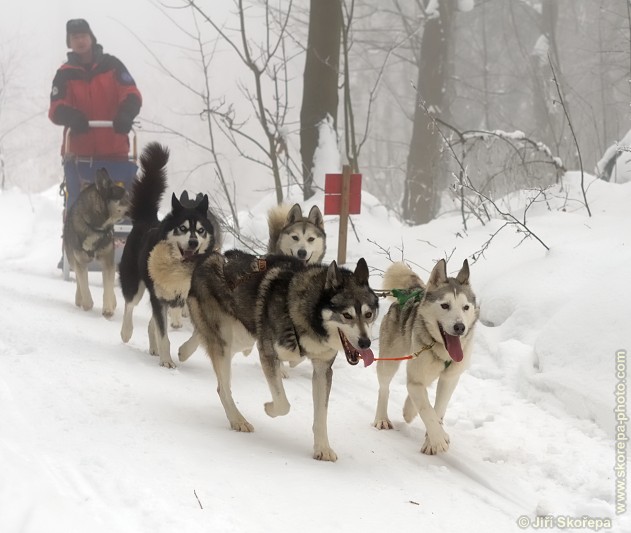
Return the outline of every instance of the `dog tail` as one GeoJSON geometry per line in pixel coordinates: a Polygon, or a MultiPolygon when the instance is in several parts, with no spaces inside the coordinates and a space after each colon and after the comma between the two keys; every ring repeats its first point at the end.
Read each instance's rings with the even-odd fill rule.
{"type": "Polygon", "coordinates": [[[424,289],[425,285],[418,275],[406,264],[402,262],[396,262],[389,266],[384,275],[383,282],[383,289],[388,290],[399,289],[407,291],[411,291],[417,289],[424,289]]]}
{"type": "Polygon", "coordinates": [[[169,150],[155,141],[147,145],[140,157],[141,175],[133,182],[131,197],[130,217],[134,223],[139,222],[154,222],[158,220],[158,211],[161,199],[166,189],[167,182],[166,173],[166,167],[169,157],[169,150]]]}
{"type": "Polygon", "coordinates": [[[277,244],[283,229],[287,224],[289,213],[292,207],[287,204],[281,204],[273,207],[269,210],[267,215],[269,234],[268,250],[266,251],[270,254],[277,253],[277,244]]]}

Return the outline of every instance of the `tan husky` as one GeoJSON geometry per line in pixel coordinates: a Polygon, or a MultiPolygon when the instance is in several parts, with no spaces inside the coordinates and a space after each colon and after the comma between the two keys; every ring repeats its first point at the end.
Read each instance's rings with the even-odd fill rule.
{"type": "MultiPolygon", "coordinates": [[[[455,278],[447,277],[445,260],[440,260],[431,272],[427,285],[404,263],[394,263],[386,272],[384,278],[384,288],[390,290],[395,288],[406,289],[407,301],[393,303],[380,326],[380,358],[413,357],[407,361],[407,386],[408,394],[402,411],[405,422],[410,423],[418,413],[423,421],[426,429],[426,437],[421,449],[422,453],[431,454],[447,451],[450,438],[443,428],[443,420],[448,404],[463,371],[469,366],[474,326],[479,314],[475,296],[469,284],[469,266],[466,260],[455,278]],[[427,389],[438,378],[435,405],[430,403],[427,389]]],[[[387,413],[389,394],[389,385],[402,361],[378,360],[377,367],[379,386],[378,404],[374,424],[379,429],[389,429],[393,427],[387,413]]]]}

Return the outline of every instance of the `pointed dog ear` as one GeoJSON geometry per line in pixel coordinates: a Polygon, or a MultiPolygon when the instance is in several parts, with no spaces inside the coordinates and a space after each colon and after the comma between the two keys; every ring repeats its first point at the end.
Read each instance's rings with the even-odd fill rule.
{"type": "Polygon", "coordinates": [[[320,209],[317,205],[313,205],[309,211],[308,220],[318,227],[319,229],[324,230],[324,223],[322,214],[320,209]]]}
{"type": "Polygon", "coordinates": [[[333,262],[328,267],[326,280],[325,285],[325,289],[338,289],[342,284],[342,276],[339,270],[335,261],[331,261],[333,262]]]}
{"type": "Polygon", "coordinates": [[[302,213],[301,206],[297,203],[292,206],[287,216],[287,224],[289,225],[302,218],[302,213]]]}
{"type": "Polygon", "coordinates": [[[207,195],[203,195],[203,196],[196,206],[196,210],[205,216],[207,213],[209,204],[209,200],[207,195]]]}
{"type": "Polygon", "coordinates": [[[428,282],[428,286],[437,286],[446,282],[447,281],[446,264],[445,260],[443,258],[437,262],[432,271],[429,278],[428,282]]]}
{"type": "Polygon", "coordinates": [[[186,191],[185,189],[181,194],[179,200],[181,204],[187,204],[190,202],[187,189],[186,191]]]}
{"type": "Polygon", "coordinates": [[[107,171],[104,167],[96,171],[95,180],[95,184],[97,191],[101,194],[105,193],[111,186],[112,184],[111,180],[107,171]]]}
{"type": "Polygon", "coordinates": [[[172,207],[172,212],[176,212],[182,209],[182,205],[176,196],[175,193],[172,193],[172,203],[171,201],[172,207]]]}
{"type": "Polygon", "coordinates": [[[360,258],[355,269],[354,274],[357,282],[362,285],[368,285],[369,274],[369,270],[366,262],[364,258],[360,258]]]}
{"type": "Polygon", "coordinates": [[[463,263],[463,265],[456,277],[456,281],[463,285],[469,283],[469,279],[470,273],[468,261],[466,258],[463,263]]]}

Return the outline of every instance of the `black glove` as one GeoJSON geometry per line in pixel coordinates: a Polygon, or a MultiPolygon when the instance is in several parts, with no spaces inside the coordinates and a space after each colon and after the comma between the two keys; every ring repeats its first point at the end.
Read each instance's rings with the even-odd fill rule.
{"type": "Polygon", "coordinates": [[[123,134],[127,134],[131,131],[133,121],[133,117],[128,114],[124,112],[119,111],[113,120],[113,128],[116,133],[123,134]]]}
{"type": "Polygon", "coordinates": [[[63,105],[57,108],[56,114],[56,118],[58,122],[70,128],[72,134],[82,134],[88,132],[89,128],[88,120],[84,113],[75,108],[63,105]]]}

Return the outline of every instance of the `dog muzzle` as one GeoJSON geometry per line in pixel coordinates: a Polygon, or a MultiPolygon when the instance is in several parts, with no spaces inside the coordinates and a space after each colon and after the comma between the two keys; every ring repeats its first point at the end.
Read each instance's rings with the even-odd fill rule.
{"type": "Polygon", "coordinates": [[[374,354],[370,348],[357,348],[350,342],[341,329],[337,328],[345,354],[348,363],[354,366],[358,364],[361,358],[364,362],[364,366],[366,367],[370,365],[374,362],[375,358],[374,354]]]}

